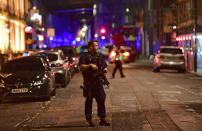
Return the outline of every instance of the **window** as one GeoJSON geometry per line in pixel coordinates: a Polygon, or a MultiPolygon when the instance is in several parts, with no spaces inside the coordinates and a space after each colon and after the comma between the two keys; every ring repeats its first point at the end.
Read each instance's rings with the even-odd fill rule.
{"type": "Polygon", "coordinates": [[[178,54],[182,54],[182,50],[180,49],[176,49],[166,48],[162,48],[161,50],[160,48],[160,53],[165,53],[178,54]]]}

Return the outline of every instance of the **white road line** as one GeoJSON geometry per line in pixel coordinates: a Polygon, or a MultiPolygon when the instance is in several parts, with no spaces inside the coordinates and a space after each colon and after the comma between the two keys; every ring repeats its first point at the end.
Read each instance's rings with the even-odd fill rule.
{"type": "Polygon", "coordinates": [[[28,117],[22,121],[18,123],[14,126],[16,128],[17,127],[26,121],[27,121],[31,118],[29,117],[28,117]]]}
{"type": "Polygon", "coordinates": [[[201,93],[197,93],[193,92],[190,90],[182,87],[178,85],[175,85],[176,88],[184,90],[189,93],[197,96],[202,96],[202,94],[201,93]]]}
{"type": "Polygon", "coordinates": [[[180,91],[158,91],[159,93],[166,94],[182,94],[182,92],[180,91]]]}

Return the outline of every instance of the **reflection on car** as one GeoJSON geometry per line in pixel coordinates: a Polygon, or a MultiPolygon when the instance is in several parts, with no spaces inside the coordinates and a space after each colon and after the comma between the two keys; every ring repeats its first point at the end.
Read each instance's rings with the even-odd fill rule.
{"type": "Polygon", "coordinates": [[[79,71],[78,70],[79,56],[77,55],[76,48],[72,46],[59,46],[61,47],[56,47],[51,50],[57,51],[60,50],[64,51],[63,52],[65,57],[69,59],[68,60],[70,63],[70,69],[72,76],[75,72],[79,71]]]}
{"type": "Polygon", "coordinates": [[[51,67],[55,74],[56,84],[60,84],[62,87],[66,87],[66,86],[70,81],[71,77],[70,64],[66,58],[65,57],[62,51],[60,50],[56,51],[46,51],[38,52],[32,55],[34,55],[47,56],[49,60],[49,63],[51,67]]]}
{"type": "Polygon", "coordinates": [[[159,50],[157,54],[156,54],[154,58],[154,62],[153,71],[155,72],[159,72],[161,68],[162,69],[174,69],[179,71],[177,72],[183,72],[181,73],[185,72],[185,60],[184,55],[182,49],[174,46],[161,46],[159,50]]]}
{"type": "Polygon", "coordinates": [[[26,56],[28,57],[23,57],[9,61],[2,66],[2,69],[0,73],[0,88],[4,88],[7,93],[7,97],[33,97],[42,98],[46,100],[50,100],[51,96],[56,94],[55,83],[55,78],[54,74],[46,63],[43,58],[39,57],[31,56],[26,56]]]}

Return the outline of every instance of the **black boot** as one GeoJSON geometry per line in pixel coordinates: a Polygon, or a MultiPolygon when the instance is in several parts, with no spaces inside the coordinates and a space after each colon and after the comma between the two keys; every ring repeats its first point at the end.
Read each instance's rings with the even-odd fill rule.
{"type": "Polygon", "coordinates": [[[95,127],[95,125],[92,120],[87,120],[89,127],[95,127]]]}
{"type": "Polygon", "coordinates": [[[123,78],[127,76],[123,75],[120,77],[123,78]]]}
{"type": "Polygon", "coordinates": [[[102,126],[110,126],[110,123],[105,120],[106,119],[101,119],[99,124],[102,126]]]}

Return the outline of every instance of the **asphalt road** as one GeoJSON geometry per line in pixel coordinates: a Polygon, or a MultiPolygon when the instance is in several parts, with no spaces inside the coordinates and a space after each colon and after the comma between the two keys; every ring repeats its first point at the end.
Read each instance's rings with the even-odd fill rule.
{"type": "Polygon", "coordinates": [[[35,131],[40,130],[47,130],[56,131],[60,130],[65,131],[69,130],[78,131],[82,130],[115,131],[169,131],[176,131],[180,130],[189,131],[202,131],[202,77],[200,77],[190,73],[178,73],[175,71],[164,70],[159,73],[153,73],[151,65],[146,62],[138,62],[124,65],[124,72],[127,78],[121,78],[119,72],[116,73],[116,77],[114,79],[110,79],[113,65],[109,66],[109,71],[107,75],[111,84],[111,89],[105,89],[107,96],[106,103],[107,117],[106,119],[111,123],[111,127],[105,127],[99,126],[99,118],[97,117],[96,102],[93,103],[93,120],[97,127],[88,127],[84,115],[84,104],[85,100],[82,95],[82,91],[79,87],[82,83],[83,78],[80,73],[75,74],[70,83],[66,88],[57,88],[57,94],[50,101],[30,100],[18,100],[6,101],[0,105],[0,130],[3,131],[20,130],[18,131],[27,130],[31,130],[35,131]]]}

